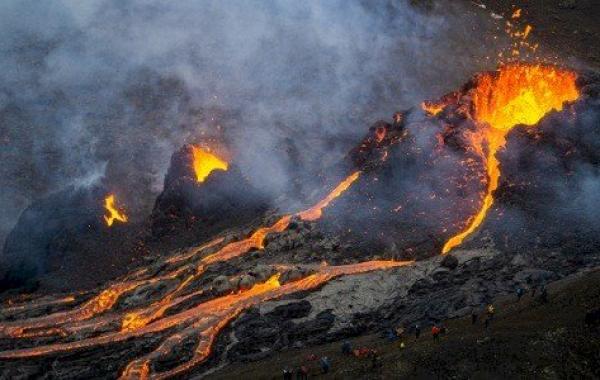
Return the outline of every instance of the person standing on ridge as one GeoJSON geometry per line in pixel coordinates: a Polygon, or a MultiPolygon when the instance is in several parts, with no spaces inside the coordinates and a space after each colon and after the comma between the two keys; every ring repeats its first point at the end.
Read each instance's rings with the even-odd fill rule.
{"type": "Polygon", "coordinates": [[[495,309],[492,303],[487,306],[487,311],[488,319],[493,319],[495,314],[495,309]]]}
{"type": "Polygon", "coordinates": [[[522,297],[525,293],[525,291],[521,286],[517,287],[516,292],[517,298],[517,302],[519,302],[522,297]]]}
{"type": "Polygon", "coordinates": [[[437,325],[433,325],[432,330],[431,329],[432,336],[435,342],[439,342],[439,336],[441,331],[439,327],[437,325]]]}

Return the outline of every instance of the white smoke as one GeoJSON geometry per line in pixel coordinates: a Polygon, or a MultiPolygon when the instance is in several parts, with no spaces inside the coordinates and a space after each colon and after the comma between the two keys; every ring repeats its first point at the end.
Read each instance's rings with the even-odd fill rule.
{"type": "Polygon", "coordinates": [[[172,153],[187,141],[215,134],[224,139],[243,171],[254,184],[274,195],[288,191],[291,177],[318,173],[341,157],[373,121],[455,88],[474,72],[490,65],[485,59],[494,48],[481,43],[481,32],[487,24],[473,15],[465,16],[462,6],[445,2],[418,10],[407,1],[366,2],[337,0],[324,2],[276,1],[187,1],[121,0],[59,1],[6,0],[0,3],[0,66],[0,158],[3,164],[0,173],[0,207],[5,211],[0,219],[0,239],[14,223],[20,211],[35,199],[73,184],[87,184],[103,176],[109,187],[118,189],[132,208],[146,213],[160,189],[172,153]],[[222,124],[224,132],[212,130],[222,124]]]}

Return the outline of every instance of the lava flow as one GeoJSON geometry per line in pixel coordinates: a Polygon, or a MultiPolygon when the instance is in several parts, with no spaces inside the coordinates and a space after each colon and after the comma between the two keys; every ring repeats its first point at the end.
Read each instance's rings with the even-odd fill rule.
{"type": "Polygon", "coordinates": [[[123,211],[118,210],[115,204],[115,198],[114,194],[109,194],[105,199],[104,207],[109,214],[104,216],[104,219],[108,227],[112,226],[115,221],[119,221],[120,222],[125,223],[129,220],[126,215],[123,211]]]}
{"type": "MultiPolygon", "coordinates": [[[[228,244],[213,254],[205,256],[198,264],[195,273],[190,275],[173,291],[159,301],[142,310],[136,310],[125,315],[122,322],[122,329],[125,330],[137,329],[142,327],[162,316],[167,309],[172,306],[172,301],[187,285],[201,276],[207,266],[215,263],[229,260],[244,254],[252,249],[264,250],[264,242],[267,235],[271,233],[276,233],[284,231],[288,226],[293,215],[284,215],[275,222],[271,226],[259,228],[247,238],[239,241],[228,244]]],[[[328,206],[332,200],[338,197],[346,191],[354,181],[358,179],[360,172],[357,171],[346,178],[331,191],[326,197],[310,208],[294,215],[305,221],[313,221],[319,219],[322,214],[322,209],[328,206]]],[[[212,246],[209,242],[206,247],[212,246]]]]}
{"type": "Polygon", "coordinates": [[[212,153],[207,149],[203,149],[194,145],[192,148],[193,158],[193,168],[196,176],[197,182],[201,183],[205,181],[208,176],[215,170],[228,170],[228,163],[222,159],[212,153]]]}
{"type": "Polygon", "coordinates": [[[325,198],[319,202],[314,206],[308,209],[297,214],[301,219],[308,221],[312,221],[316,220],[320,218],[322,214],[322,209],[328,206],[331,201],[339,196],[349,188],[352,183],[358,179],[360,172],[358,171],[348,177],[344,180],[325,198]]]}
{"type": "MultiPolygon", "coordinates": [[[[143,339],[150,334],[158,334],[162,342],[155,350],[129,363],[122,374],[122,378],[165,378],[184,372],[204,361],[210,355],[214,339],[228,323],[246,309],[265,301],[303,290],[310,290],[338,276],[353,274],[408,265],[413,262],[372,261],[342,266],[329,266],[325,265],[306,267],[314,273],[297,281],[280,284],[278,273],[262,283],[258,283],[250,289],[217,297],[202,298],[205,290],[194,288],[208,266],[235,258],[253,249],[263,249],[266,235],[286,230],[294,216],[302,220],[313,221],[322,216],[322,209],[344,193],[359,177],[360,172],[355,172],[343,180],[323,199],[310,208],[292,215],[285,215],[269,226],[259,228],[246,239],[225,244],[211,254],[210,250],[223,243],[224,238],[218,238],[190,251],[167,258],[161,263],[160,272],[154,274],[147,270],[138,270],[100,291],[84,303],[77,302],[69,311],[69,304],[57,302],[62,311],[11,321],[0,322],[0,338],[28,340],[35,339],[50,339],[49,343],[40,344],[36,343],[29,347],[0,352],[0,359],[36,357],[98,346],[107,346],[137,338],[143,339]],[[191,358],[169,370],[152,374],[152,362],[167,356],[180,349],[191,336],[199,339],[191,358]],[[134,294],[142,294],[150,289],[165,289],[141,299],[134,294]],[[129,298],[138,300],[132,303],[122,300],[129,298]]],[[[39,311],[40,304],[35,300],[3,312],[39,311]]],[[[69,296],[70,303],[79,297],[69,296]]]]}
{"type": "Polygon", "coordinates": [[[473,138],[472,142],[476,150],[482,154],[486,167],[488,179],[481,207],[468,223],[465,229],[448,240],[442,248],[443,255],[462,243],[464,239],[480,226],[494,202],[494,192],[498,186],[501,173],[496,153],[505,146],[507,133],[517,125],[533,126],[537,124],[544,115],[553,110],[561,111],[564,103],[575,101],[579,96],[575,82],[577,77],[574,72],[550,66],[519,64],[511,64],[500,68],[497,73],[487,73],[480,75],[472,95],[474,119],[481,124],[483,139],[473,138]],[[485,147],[481,145],[482,140],[486,143],[485,147]]]}

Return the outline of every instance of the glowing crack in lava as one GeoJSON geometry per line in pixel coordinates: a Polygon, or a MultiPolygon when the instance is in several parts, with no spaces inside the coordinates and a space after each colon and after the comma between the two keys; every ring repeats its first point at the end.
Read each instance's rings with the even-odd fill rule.
{"type": "MultiPolygon", "coordinates": [[[[519,64],[511,64],[500,68],[497,73],[485,73],[480,76],[473,94],[474,119],[482,124],[483,140],[487,143],[484,155],[488,179],[481,207],[477,214],[473,216],[464,230],[448,240],[442,248],[443,255],[462,243],[464,239],[476,230],[484,220],[494,201],[493,193],[497,189],[501,173],[496,153],[505,146],[507,133],[517,125],[533,126],[537,124],[544,115],[553,110],[562,111],[563,103],[575,101],[580,96],[575,83],[577,78],[574,72],[550,66],[519,64]]],[[[475,148],[480,152],[484,152],[483,145],[475,148]]],[[[474,140],[475,145],[480,143],[474,140]]]]}
{"type": "Polygon", "coordinates": [[[228,170],[228,163],[222,159],[212,153],[207,149],[203,149],[196,146],[192,146],[193,160],[193,168],[196,176],[197,182],[201,183],[215,170],[228,170]]]}
{"type": "Polygon", "coordinates": [[[108,227],[112,226],[115,221],[119,221],[120,222],[125,223],[129,220],[126,215],[123,211],[118,210],[115,204],[115,198],[114,194],[109,194],[105,199],[104,206],[108,214],[103,216],[106,223],[108,227]]]}

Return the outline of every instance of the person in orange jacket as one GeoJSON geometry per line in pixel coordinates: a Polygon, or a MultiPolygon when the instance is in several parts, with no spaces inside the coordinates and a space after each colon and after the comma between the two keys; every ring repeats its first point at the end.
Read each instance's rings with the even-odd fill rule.
{"type": "Polygon", "coordinates": [[[441,330],[437,325],[434,325],[431,330],[434,341],[439,342],[439,337],[441,330]]]}

